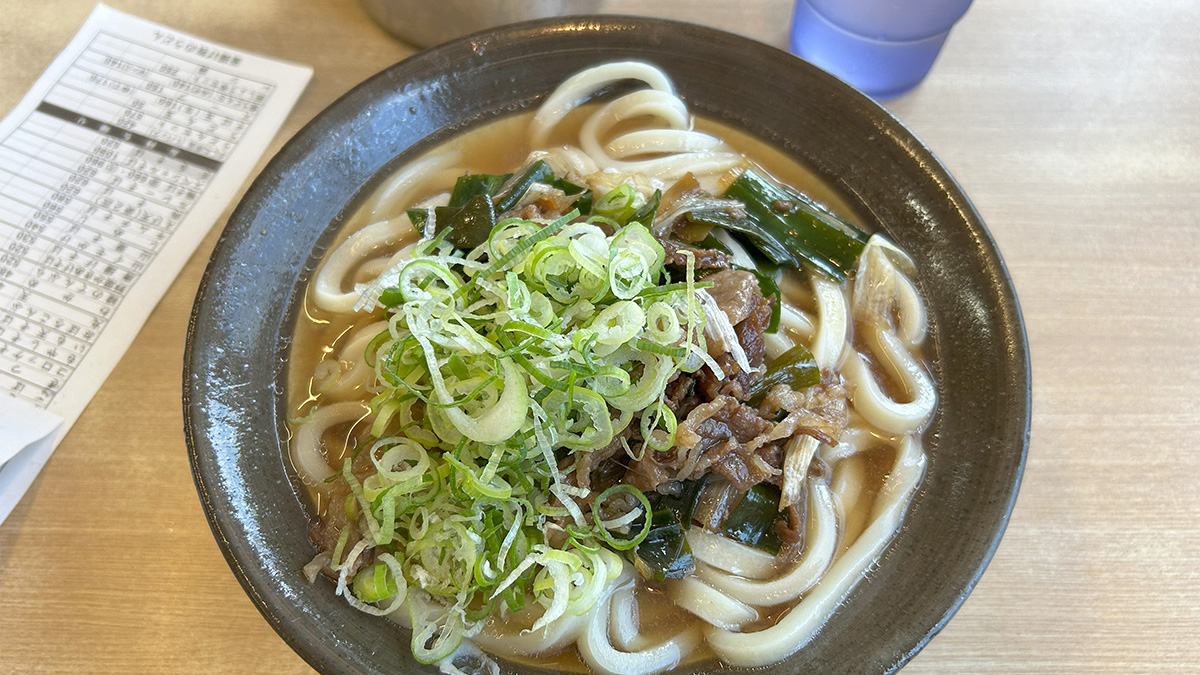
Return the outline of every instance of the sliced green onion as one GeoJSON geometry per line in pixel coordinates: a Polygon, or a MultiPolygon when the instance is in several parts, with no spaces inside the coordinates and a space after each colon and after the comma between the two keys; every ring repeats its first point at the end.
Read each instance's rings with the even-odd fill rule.
{"type": "Polygon", "coordinates": [[[630,223],[614,236],[608,266],[608,282],[615,296],[622,299],[633,298],[646,288],[656,286],[662,273],[665,254],[661,244],[652,236],[647,228],[639,223],[630,223]]]}
{"type": "Polygon", "coordinates": [[[670,449],[674,446],[677,421],[673,412],[664,403],[658,403],[643,411],[640,422],[640,431],[645,445],[655,451],[662,452],[670,449]]]}
{"type": "Polygon", "coordinates": [[[635,202],[639,195],[632,186],[623,184],[609,191],[594,201],[592,207],[592,212],[597,215],[611,218],[618,223],[625,223],[634,212],[636,208],[635,202]]]}
{"type": "Polygon", "coordinates": [[[634,548],[644,540],[649,533],[652,526],[650,515],[651,510],[649,501],[643,493],[634,486],[626,484],[617,484],[600,493],[594,502],[592,515],[594,520],[596,533],[611,547],[617,550],[628,550],[634,548]],[[634,536],[627,538],[615,538],[608,528],[608,524],[599,515],[603,505],[611,496],[623,492],[632,495],[642,506],[643,523],[641,528],[634,536]]]}
{"type": "Polygon", "coordinates": [[[561,445],[576,450],[590,450],[602,448],[612,440],[613,433],[607,405],[604,398],[589,389],[577,386],[565,391],[553,391],[541,404],[551,416],[561,445]]]}
{"type": "Polygon", "coordinates": [[[396,594],[398,589],[395,578],[386,564],[382,563],[377,563],[359,571],[353,582],[353,592],[362,602],[373,603],[392,598],[396,594]]]}

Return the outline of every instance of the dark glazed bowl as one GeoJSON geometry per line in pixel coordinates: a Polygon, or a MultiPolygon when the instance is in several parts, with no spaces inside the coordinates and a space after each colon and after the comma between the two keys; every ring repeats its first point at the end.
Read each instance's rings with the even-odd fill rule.
{"type": "MultiPolygon", "coordinates": [[[[858,213],[866,226],[884,231],[911,253],[921,270],[920,284],[929,305],[939,410],[927,438],[928,471],[901,530],[884,555],[812,642],[793,657],[759,672],[890,673],[904,664],[945,625],[982,574],[1003,533],[1015,499],[1027,449],[1030,409],[1028,354],[1017,299],[994,243],[967,198],[926,147],[870,99],[785,52],[730,34],[687,24],[637,18],[601,17],[532,22],[482,33],[415,55],[356,87],[304,128],[262,172],[232,216],[208,266],[192,313],[185,364],[184,401],[186,434],[197,488],[216,538],[236,576],[270,624],[302,657],[321,672],[436,672],[413,661],[405,632],[388,622],[361,614],[334,596],[329,582],[306,583],[300,569],[314,554],[302,490],[285,457],[285,368],[302,289],[347,208],[381,173],[455,133],[535,104],[568,75],[599,62],[631,58],[654,62],[669,73],[692,110],[768,140],[824,177],[858,213]]],[[[535,670],[504,664],[506,672],[535,670]]]]}

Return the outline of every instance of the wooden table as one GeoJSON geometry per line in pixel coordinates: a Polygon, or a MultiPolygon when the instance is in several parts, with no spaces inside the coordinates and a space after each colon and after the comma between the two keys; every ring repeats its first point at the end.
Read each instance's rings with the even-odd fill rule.
{"type": "MultiPolygon", "coordinates": [[[[1032,355],[1034,416],[1028,466],[1011,525],[987,573],[951,624],[906,668],[906,673],[1195,672],[1200,668],[1200,129],[1200,7],[1193,0],[1057,2],[978,2],[954,31],[932,73],[919,90],[887,106],[933,148],[969,194],[1000,245],[1021,298],[1032,355]]],[[[214,543],[193,487],[181,432],[180,375],[187,316],[218,226],[183,270],[128,352],[0,532],[0,672],[308,672],[307,666],[276,636],[245,596],[214,543]]],[[[314,66],[315,77],[267,155],[349,87],[415,50],[383,33],[352,0],[189,1],[111,0],[116,8],[233,46],[314,66]]],[[[93,0],[7,0],[0,23],[0,112],[9,110],[80,26],[93,0]]],[[[785,46],[790,1],[677,0],[641,3],[629,0],[604,2],[607,9],[695,19],[785,46]]]]}

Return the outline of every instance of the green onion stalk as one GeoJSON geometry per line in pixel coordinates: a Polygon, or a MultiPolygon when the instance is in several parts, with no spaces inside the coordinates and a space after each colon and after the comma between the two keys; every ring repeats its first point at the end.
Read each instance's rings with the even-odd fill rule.
{"type": "MultiPolygon", "coordinates": [[[[610,445],[632,423],[645,441],[630,453],[661,452],[673,447],[676,420],[662,400],[667,383],[680,372],[694,372],[709,360],[704,340],[704,313],[695,298],[696,278],[690,264],[683,282],[667,283],[663,248],[641,221],[632,196],[619,190],[597,199],[595,213],[584,218],[577,209],[555,219],[499,219],[482,240],[454,235],[453,227],[429,227],[411,257],[389,270],[363,292],[364,302],[386,313],[388,328],[370,343],[366,357],[378,377],[368,452],[369,470],[347,458],[341,476],[350,487],[360,541],[348,551],[345,532],[331,566],[343,574],[339,587],[356,606],[407,608],[413,627],[413,653],[426,664],[446,658],[496,610],[518,611],[531,599],[545,607],[533,628],[588,611],[624,564],[615,552],[636,548],[651,531],[650,501],[635,486],[623,485],[596,496],[566,480],[579,457],[610,445]],[[370,550],[376,561],[347,579],[353,559],[370,550]]],[[[477,179],[467,201],[484,199],[502,182],[477,179]]]]}

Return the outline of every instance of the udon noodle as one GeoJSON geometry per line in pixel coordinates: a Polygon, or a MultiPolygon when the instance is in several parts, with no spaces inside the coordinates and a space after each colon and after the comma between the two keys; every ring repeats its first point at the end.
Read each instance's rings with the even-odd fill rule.
{"type": "Polygon", "coordinates": [[[709,655],[736,667],[778,662],[809,642],[895,534],[926,466],[920,436],[935,410],[935,388],[921,359],[927,321],[911,258],[883,237],[866,234],[776,179],[727,142],[723,131],[700,131],[664,72],[641,62],[598,65],[567,80],[533,113],[434,149],[386,178],[353,215],[310,282],[295,346],[292,376],[292,462],[314,498],[318,517],[311,535],[320,552],[305,570],[313,580],[323,571],[352,606],[409,625],[416,658],[457,673],[467,655],[493,666],[486,654],[563,665],[574,656],[596,673],[649,674],[709,655]],[[589,100],[626,82],[638,83],[595,105],[589,100]],[[795,240],[797,227],[816,228],[795,240]]]}

